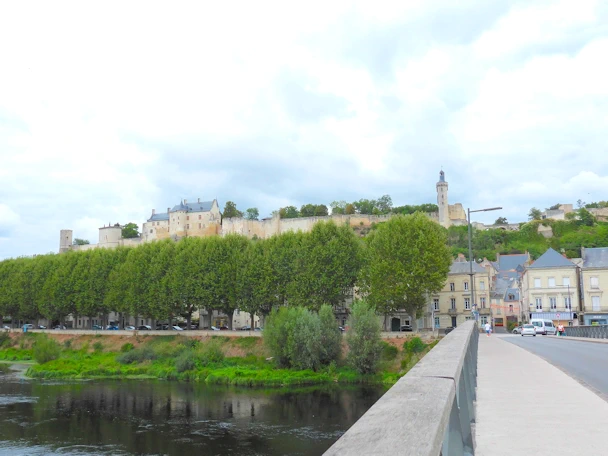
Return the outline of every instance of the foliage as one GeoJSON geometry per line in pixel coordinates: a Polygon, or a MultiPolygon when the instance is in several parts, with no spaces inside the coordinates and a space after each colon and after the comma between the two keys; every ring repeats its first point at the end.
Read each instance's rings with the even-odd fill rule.
{"type": "Polygon", "coordinates": [[[123,353],[131,351],[134,349],[134,345],[131,343],[126,343],[122,345],[120,351],[123,353]]]}
{"type": "Polygon", "coordinates": [[[300,214],[298,210],[295,206],[288,206],[279,209],[279,214],[280,218],[285,219],[292,218],[296,218],[300,216],[300,214]]]}
{"type": "Polygon", "coordinates": [[[427,346],[422,340],[421,338],[416,336],[412,338],[405,342],[403,346],[404,350],[408,353],[420,353],[424,351],[427,346]]]}
{"type": "Polygon", "coordinates": [[[140,236],[140,234],[138,229],[138,225],[132,222],[128,223],[122,227],[122,237],[125,238],[136,238],[140,236]]]}
{"type": "Polygon", "coordinates": [[[222,213],[222,218],[236,218],[243,217],[243,213],[237,209],[237,207],[235,203],[231,201],[227,201],[225,205],[224,209],[222,213]]]}
{"type": "Polygon", "coordinates": [[[496,225],[503,225],[508,224],[507,218],[503,217],[498,217],[494,223],[496,225]]]}
{"type": "Polygon", "coordinates": [[[426,295],[440,290],[445,283],[452,259],[447,244],[446,230],[420,212],[413,215],[392,217],[367,236],[367,261],[362,271],[360,283],[362,292],[371,305],[380,313],[385,315],[404,308],[411,316],[419,314],[426,304],[426,295]]]}
{"type": "Polygon", "coordinates": [[[38,363],[43,364],[56,359],[59,358],[61,351],[61,346],[53,339],[45,336],[43,337],[38,337],[36,341],[33,346],[33,357],[38,363]]]}
{"type": "Polygon", "coordinates": [[[85,239],[77,238],[76,237],[73,241],[73,245],[89,245],[90,243],[90,241],[85,239]]]}
{"type": "Polygon", "coordinates": [[[374,308],[363,300],[354,301],[348,321],[349,330],[346,336],[347,344],[349,348],[348,359],[349,364],[360,374],[368,374],[375,373],[378,367],[378,363],[382,352],[382,348],[380,334],[380,324],[374,308]]]}
{"type": "Polygon", "coordinates": [[[340,358],[342,347],[342,335],[338,327],[332,307],[328,305],[322,305],[319,311],[320,339],[320,351],[319,360],[322,365],[328,365],[340,358]]]}
{"type": "Polygon", "coordinates": [[[398,353],[398,348],[393,345],[387,342],[383,341],[381,341],[382,350],[382,354],[381,356],[383,360],[387,361],[391,361],[393,360],[397,357],[398,353]]]}
{"type": "Polygon", "coordinates": [[[100,353],[103,351],[104,347],[102,343],[98,341],[93,344],[93,348],[95,353],[100,353]]]}
{"type": "Polygon", "coordinates": [[[250,208],[246,209],[245,218],[248,220],[258,220],[259,216],[259,212],[258,208],[257,208],[253,207],[255,208],[250,208]]]}
{"type": "Polygon", "coordinates": [[[11,339],[9,333],[5,332],[0,332],[0,348],[2,348],[5,346],[9,346],[11,343],[11,339]]]}
{"type": "Polygon", "coordinates": [[[406,215],[413,214],[416,212],[431,213],[435,213],[439,210],[437,204],[426,203],[428,204],[416,205],[408,205],[396,207],[392,209],[392,212],[396,214],[401,214],[406,215]]]}
{"type": "Polygon", "coordinates": [[[528,215],[528,219],[531,220],[540,220],[542,215],[542,212],[538,209],[534,207],[532,208],[531,208],[528,215]]]}

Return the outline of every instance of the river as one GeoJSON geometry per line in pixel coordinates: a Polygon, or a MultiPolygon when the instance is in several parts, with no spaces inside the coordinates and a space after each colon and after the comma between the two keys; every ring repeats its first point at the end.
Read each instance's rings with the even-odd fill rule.
{"type": "Polygon", "coordinates": [[[181,455],[320,455],[350,427],[384,392],[383,388],[339,385],[285,389],[242,389],[195,384],[148,380],[60,382],[30,380],[14,374],[0,375],[0,455],[181,455]]]}

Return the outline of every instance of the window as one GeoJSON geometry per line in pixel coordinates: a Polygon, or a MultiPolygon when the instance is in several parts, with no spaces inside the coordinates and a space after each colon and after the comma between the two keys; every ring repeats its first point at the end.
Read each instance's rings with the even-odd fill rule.
{"type": "Polygon", "coordinates": [[[512,304],[510,304],[509,307],[509,312],[512,313],[513,313],[514,309],[512,304]]]}
{"type": "Polygon", "coordinates": [[[454,298],[450,298],[450,301],[451,309],[454,310],[456,309],[456,299],[454,298]]]}
{"type": "Polygon", "coordinates": [[[482,297],[484,296],[480,297],[480,300],[481,308],[486,308],[486,297],[482,297]]]}
{"type": "Polygon", "coordinates": [[[593,296],[592,299],[592,310],[595,311],[599,311],[600,309],[600,297],[598,296],[593,296]]]}
{"type": "Polygon", "coordinates": [[[469,283],[465,281],[464,284],[464,290],[467,291],[469,290],[469,283]]]}
{"type": "Polygon", "coordinates": [[[481,291],[485,290],[485,281],[480,281],[480,290],[483,290],[481,291]]]}
{"type": "Polygon", "coordinates": [[[142,322],[139,324],[144,325],[144,320],[139,320],[142,322]]]}
{"type": "Polygon", "coordinates": [[[550,304],[550,308],[551,310],[555,310],[557,307],[557,301],[556,297],[551,297],[549,298],[550,304]]]}
{"type": "Polygon", "coordinates": [[[535,298],[536,305],[536,309],[538,310],[542,310],[542,298],[535,298]]]}
{"type": "Polygon", "coordinates": [[[541,279],[539,278],[534,278],[534,288],[541,288],[541,279]]]}
{"type": "Polygon", "coordinates": [[[435,311],[439,311],[439,300],[438,298],[434,298],[433,301],[433,310],[435,311]]]}
{"type": "Polygon", "coordinates": [[[452,281],[449,285],[450,285],[450,291],[455,291],[455,285],[452,281]]]}
{"type": "Polygon", "coordinates": [[[470,298],[465,298],[464,301],[465,306],[465,310],[470,310],[470,298]]]}
{"type": "Polygon", "coordinates": [[[487,316],[481,316],[480,319],[481,325],[485,325],[487,322],[487,316]]]}
{"type": "Polygon", "coordinates": [[[150,233],[153,233],[153,229],[150,229],[150,233]]]}
{"type": "Polygon", "coordinates": [[[187,220],[189,220],[189,216],[187,216],[187,220]]]}
{"type": "Polygon", "coordinates": [[[474,318],[474,317],[470,315],[466,315],[468,316],[465,316],[465,320],[467,321],[475,319],[474,318]]]}
{"type": "Polygon", "coordinates": [[[508,299],[512,301],[512,300],[516,299],[515,298],[514,294],[508,294],[508,299]]]}
{"type": "Polygon", "coordinates": [[[569,297],[564,297],[564,305],[566,309],[571,310],[571,298],[569,297]]]}
{"type": "Polygon", "coordinates": [[[555,287],[555,278],[553,277],[549,277],[548,280],[548,286],[551,287],[555,287]]]}
{"type": "Polygon", "coordinates": [[[570,286],[570,278],[568,277],[563,277],[562,281],[562,285],[567,287],[570,286]]]}
{"type": "Polygon", "coordinates": [[[599,278],[597,277],[590,277],[590,287],[593,289],[598,289],[599,287],[599,278]]]}
{"type": "Polygon", "coordinates": [[[186,224],[186,229],[189,229],[189,224],[186,224]]]}
{"type": "Polygon", "coordinates": [[[438,317],[434,317],[434,322],[435,328],[440,328],[440,318],[438,317]]]}

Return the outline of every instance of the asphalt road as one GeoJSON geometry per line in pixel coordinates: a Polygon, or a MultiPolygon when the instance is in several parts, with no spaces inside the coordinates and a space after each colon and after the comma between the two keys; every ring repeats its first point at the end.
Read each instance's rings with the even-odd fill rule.
{"type": "MultiPolygon", "coordinates": [[[[500,335],[501,339],[519,346],[545,359],[572,377],[600,393],[604,398],[608,398],[608,344],[568,340],[560,340],[539,335],[535,337],[522,337],[518,335],[500,335]]],[[[512,367],[517,370],[517,365],[512,367]]]]}

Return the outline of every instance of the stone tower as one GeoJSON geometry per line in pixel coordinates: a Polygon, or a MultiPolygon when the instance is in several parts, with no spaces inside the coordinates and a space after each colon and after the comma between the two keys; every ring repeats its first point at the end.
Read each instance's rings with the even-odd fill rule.
{"type": "Polygon", "coordinates": [[[63,229],[65,230],[60,230],[60,244],[59,253],[64,253],[70,250],[72,246],[73,238],[72,240],[73,234],[72,230],[63,229]]]}
{"type": "Polygon", "coordinates": [[[448,184],[445,180],[445,175],[442,169],[440,172],[440,178],[436,185],[437,193],[438,216],[438,220],[441,225],[447,228],[450,224],[449,212],[448,195],[448,184]]]}

